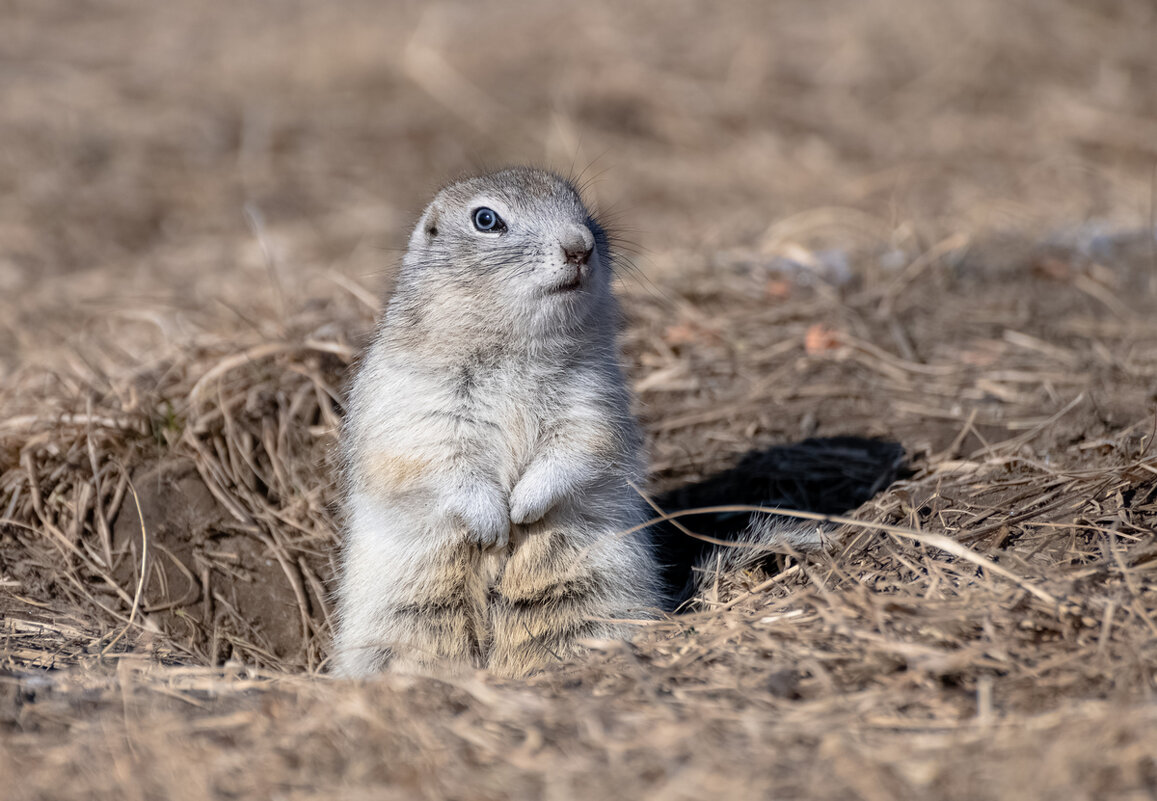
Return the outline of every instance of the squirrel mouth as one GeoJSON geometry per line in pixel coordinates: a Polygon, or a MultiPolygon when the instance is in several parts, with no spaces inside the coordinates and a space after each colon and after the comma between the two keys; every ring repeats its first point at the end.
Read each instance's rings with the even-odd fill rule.
{"type": "Polygon", "coordinates": [[[552,288],[552,293],[563,294],[573,292],[581,288],[583,282],[581,275],[577,275],[572,279],[565,283],[559,284],[552,288]]]}
{"type": "Polygon", "coordinates": [[[552,287],[549,291],[555,294],[564,294],[577,291],[582,288],[585,281],[587,271],[580,268],[574,270],[567,276],[565,280],[552,287]]]}

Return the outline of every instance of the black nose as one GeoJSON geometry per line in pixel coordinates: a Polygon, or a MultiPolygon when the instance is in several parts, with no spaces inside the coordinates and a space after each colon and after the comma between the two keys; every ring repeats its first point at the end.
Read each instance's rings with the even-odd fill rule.
{"type": "Polygon", "coordinates": [[[566,262],[571,264],[580,265],[586,264],[588,261],[593,249],[584,243],[569,243],[563,246],[566,262]]]}

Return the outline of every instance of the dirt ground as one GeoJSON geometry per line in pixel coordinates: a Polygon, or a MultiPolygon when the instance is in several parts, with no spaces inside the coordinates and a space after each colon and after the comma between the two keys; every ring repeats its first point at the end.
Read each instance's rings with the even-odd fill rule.
{"type": "MultiPolygon", "coordinates": [[[[0,799],[444,798],[1141,799],[1157,797],[1157,315],[1157,8],[1148,2],[863,0],[609,3],[262,3],[43,0],[0,4],[0,678],[0,799]],[[843,516],[831,554],[776,557],[708,581],[686,613],[643,627],[633,643],[593,642],[590,657],[517,683],[480,674],[452,681],[391,676],[354,684],[325,676],[336,541],[332,452],[348,366],[367,336],[411,223],[437,185],[461,173],[509,163],[539,163],[576,176],[616,232],[623,256],[624,356],[648,433],[653,473],[648,491],[663,510],[756,503],[843,516]]],[[[747,517],[723,512],[683,518],[700,533],[726,533],[747,517]]]]}

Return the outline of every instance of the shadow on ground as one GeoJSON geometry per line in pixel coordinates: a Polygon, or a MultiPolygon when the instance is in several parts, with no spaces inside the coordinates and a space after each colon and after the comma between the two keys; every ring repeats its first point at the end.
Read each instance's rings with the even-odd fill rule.
{"type": "MultiPolygon", "coordinates": [[[[798,443],[747,452],[736,465],[697,482],[681,486],[655,499],[665,513],[720,506],[758,506],[835,515],[855,509],[888,487],[894,481],[910,473],[903,447],[897,442],[848,436],[808,439],[798,443]]],[[[692,571],[714,544],[688,535],[668,521],[655,527],[655,539],[666,586],[673,588],[689,588],[692,571]]],[[[715,539],[734,540],[748,527],[753,514],[748,512],[727,512],[680,516],[679,522],[691,532],[715,539]]]]}

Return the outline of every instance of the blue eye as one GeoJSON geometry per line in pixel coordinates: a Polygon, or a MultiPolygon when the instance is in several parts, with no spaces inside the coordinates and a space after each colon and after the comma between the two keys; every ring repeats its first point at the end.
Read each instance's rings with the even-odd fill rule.
{"type": "Polygon", "coordinates": [[[477,208],[473,213],[473,222],[476,229],[483,232],[500,232],[506,230],[506,225],[496,212],[489,208],[485,207],[477,208]]]}

